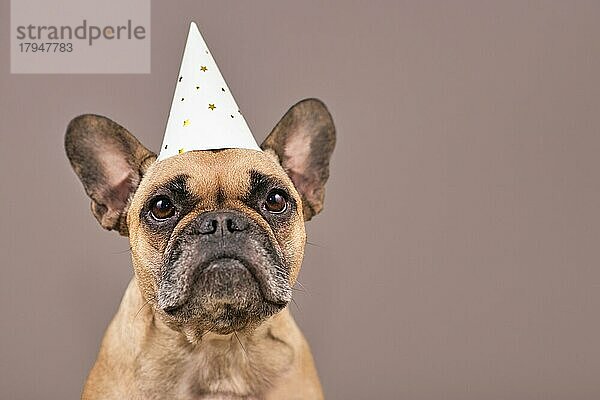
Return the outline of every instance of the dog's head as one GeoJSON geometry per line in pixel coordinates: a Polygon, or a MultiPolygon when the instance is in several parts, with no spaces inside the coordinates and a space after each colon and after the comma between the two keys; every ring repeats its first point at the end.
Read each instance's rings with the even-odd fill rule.
{"type": "Polygon", "coordinates": [[[322,209],[325,183],[329,174],[329,160],[335,144],[335,129],[330,115],[321,101],[310,99],[296,104],[286,113],[261,146],[264,151],[233,149],[189,152],[157,162],[156,155],[147,149],[125,129],[107,118],[94,115],[83,115],[72,120],[67,129],[65,144],[68,157],[92,202],[92,212],[103,227],[129,236],[135,274],[141,291],[158,316],[170,326],[193,336],[209,331],[225,334],[254,327],[287,305],[302,262],[305,242],[305,223],[322,209]]]}

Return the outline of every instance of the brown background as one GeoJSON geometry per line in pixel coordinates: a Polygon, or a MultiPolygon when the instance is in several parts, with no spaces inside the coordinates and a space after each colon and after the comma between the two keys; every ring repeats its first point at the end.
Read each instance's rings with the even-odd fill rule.
{"type": "Polygon", "coordinates": [[[334,157],[324,213],[310,223],[308,252],[300,278],[308,293],[295,295],[299,307],[291,307],[312,345],[327,397],[334,399],[596,399],[600,397],[600,268],[599,264],[600,144],[600,2],[422,2],[332,1],[310,2],[154,1],[152,12],[152,75],[9,75],[8,1],[2,0],[0,28],[0,158],[1,162],[0,395],[2,399],[75,399],[95,356],[102,335],[132,273],[125,239],[101,230],[89,212],[88,201],[67,162],[61,142],[69,119],[83,112],[101,113],[121,122],[153,149],[159,147],[190,18],[199,24],[259,141],[291,104],[304,97],[319,97],[328,104],[338,127],[339,140],[334,157]]]}

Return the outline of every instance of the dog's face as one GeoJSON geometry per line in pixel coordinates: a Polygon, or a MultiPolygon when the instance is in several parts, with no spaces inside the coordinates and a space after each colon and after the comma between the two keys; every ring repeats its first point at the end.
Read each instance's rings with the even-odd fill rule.
{"type": "Polygon", "coordinates": [[[240,330],[269,316],[286,306],[291,299],[291,288],[297,275],[302,259],[305,237],[301,198],[290,179],[271,153],[238,149],[229,149],[218,151],[195,151],[161,161],[150,167],[134,197],[128,212],[128,227],[136,275],[146,298],[153,299],[163,317],[171,322],[200,324],[204,329],[223,333],[234,330],[240,330]]]}
{"type": "Polygon", "coordinates": [[[233,149],[189,152],[157,162],[155,155],[146,149],[125,129],[104,117],[85,115],[74,119],[67,128],[66,147],[68,156],[92,201],[92,211],[103,227],[116,230],[129,237],[135,274],[142,294],[158,316],[171,327],[185,333],[188,338],[197,340],[207,331],[224,334],[252,328],[287,306],[302,262],[305,242],[304,222],[321,210],[329,161],[335,143],[335,134],[331,117],[322,103],[316,100],[304,100],[290,109],[261,146],[264,151],[233,149]]]}

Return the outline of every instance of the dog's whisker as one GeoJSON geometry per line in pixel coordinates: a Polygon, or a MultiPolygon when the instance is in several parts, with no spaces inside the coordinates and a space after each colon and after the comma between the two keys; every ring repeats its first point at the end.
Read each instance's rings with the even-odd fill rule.
{"type": "Polygon", "coordinates": [[[145,307],[150,303],[152,299],[148,299],[140,308],[136,313],[132,321],[132,324],[136,319],[137,317],[143,309],[145,307]]]}
{"type": "Polygon", "coordinates": [[[298,304],[297,303],[293,297],[292,300],[292,301],[300,313],[302,311],[298,304]]]}
{"type": "Polygon", "coordinates": [[[215,327],[216,327],[216,323],[212,322],[210,326],[203,326],[202,328],[203,330],[201,334],[201,339],[203,339],[208,333],[213,332],[215,327]]]}
{"type": "Polygon", "coordinates": [[[117,254],[121,255],[119,254],[131,253],[131,249],[130,246],[127,250],[119,251],[113,253],[113,254],[117,254]]]}
{"type": "Polygon", "coordinates": [[[244,346],[238,336],[236,331],[233,332],[233,333],[242,349],[245,355],[246,359],[248,359],[248,355],[246,350],[244,346]]]}
{"type": "Polygon", "coordinates": [[[302,289],[303,290],[306,292],[308,292],[307,288],[298,280],[296,280],[296,284],[300,286],[302,289]]]}

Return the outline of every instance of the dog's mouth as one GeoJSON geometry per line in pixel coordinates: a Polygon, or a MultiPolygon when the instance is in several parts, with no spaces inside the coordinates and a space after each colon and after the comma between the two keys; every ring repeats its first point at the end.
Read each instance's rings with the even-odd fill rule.
{"type": "Polygon", "coordinates": [[[241,330],[260,321],[284,308],[290,300],[286,295],[286,288],[279,288],[268,271],[278,266],[260,265],[236,256],[227,255],[212,258],[193,270],[197,271],[191,276],[181,276],[174,282],[176,286],[169,285],[169,281],[162,282],[158,297],[159,307],[173,320],[180,323],[195,323],[203,325],[204,329],[223,334],[241,330]],[[161,307],[161,299],[164,303],[161,307]]]}
{"type": "MultiPolygon", "coordinates": [[[[197,294],[211,297],[213,301],[220,303],[234,305],[239,301],[239,296],[241,292],[249,290],[254,291],[256,287],[260,291],[260,286],[256,277],[242,260],[237,258],[225,257],[220,257],[204,263],[198,268],[197,276],[192,278],[193,281],[188,291],[187,286],[184,282],[178,282],[184,287],[167,289],[163,286],[163,291],[178,292],[180,298],[176,300],[174,304],[163,308],[169,315],[174,315],[183,311],[187,297],[192,296],[198,291],[202,292],[197,294]]],[[[259,293],[264,297],[263,292],[259,293]]]]}
{"type": "Polygon", "coordinates": [[[195,286],[205,294],[210,297],[213,302],[220,303],[233,306],[237,304],[243,305],[250,297],[260,297],[266,300],[265,294],[261,284],[261,280],[257,276],[257,267],[238,258],[226,257],[221,257],[208,262],[201,268],[196,279],[195,286]]]}
{"type": "Polygon", "coordinates": [[[225,215],[243,229],[231,229],[231,232],[219,234],[215,229],[208,231],[204,223],[213,221],[221,214],[209,213],[206,218],[201,216],[192,222],[171,241],[165,253],[165,258],[157,282],[156,304],[159,312],[172,322],[187,325],[191,322],[207,325],[209,330],[237,328],[261,321],[284,308],[291,299],[291,288],[289,282],[289,273],[277,244],[270,240],[267,232],[242,213],[226,212],[225,215]]]}
{"type": "Polygon", "coordinates": [[[174,273],[161,281],[159,291],[159,305],[166,310],[178,309],[189,297],[196,295],[211,297],[214,301],[236,303],[254,294],[269,302],[276,304],[282,304],[287,303],[288,299],[280,293],[281,282],[273,276],[271,270],[280,270],[281,266],[259,264],[235,255],[228,254],[211,257],[208,261],[201,262],[198,267],[187,268],[178,274],[174,273]]]}

